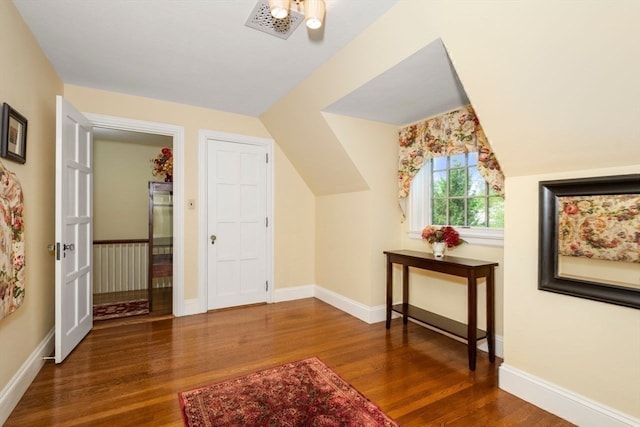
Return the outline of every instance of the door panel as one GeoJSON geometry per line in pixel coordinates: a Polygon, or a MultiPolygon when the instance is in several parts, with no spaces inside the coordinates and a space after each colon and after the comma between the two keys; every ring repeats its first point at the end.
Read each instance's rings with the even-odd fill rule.
{"type": "Polygon", "coordinates": [[[213,244],[210,240],[207,253],[208,263],[208,309],[212,309],[263,302],[267,300],[267,192],[267,176],[266,147],[257,145],[208,140],[208,163],[210,167],[207,173],[208,203],[208,234],[215,237],[213,244]]]}
{"type": "Polygon", "coordinates": [[[91,329],[93,324],[92,301],[92,181],[93,177],[92,164],[92,124],[70,104],[61,97],[57,97],[56,136],[56,172],[55,231],[57,244],[55,274],[55,362],[60,364],[91,329]]]}

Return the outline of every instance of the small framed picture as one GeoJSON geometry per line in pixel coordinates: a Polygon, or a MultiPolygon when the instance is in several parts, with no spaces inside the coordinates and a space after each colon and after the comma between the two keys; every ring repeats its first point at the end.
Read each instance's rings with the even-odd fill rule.
{"type": "Polygon", "coordinates": [[[27,119],[5,102],[2,111],[2,130],[0,142],[0,156],[16,162],[24,164],[26,160],[27,126],[27,119]]]}

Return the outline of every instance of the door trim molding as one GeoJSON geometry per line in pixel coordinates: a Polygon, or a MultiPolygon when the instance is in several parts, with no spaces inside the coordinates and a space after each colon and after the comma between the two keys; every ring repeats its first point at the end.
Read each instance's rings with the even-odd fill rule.
{"type": "Polygon", "coordinates": [[[185,147],[184,138],[184,127],[161,123],[104,115],[88,113],[83,113],[96,127],[100,127],[119,130],[143,132],[173,137],[173,174],[174,178],[173,197],[174,201],[173,220],[174,242],[173,287],[173,315],[177,317],[193,313],[187,313],[185,309],[184,292],[184,220],[185,216],[184,189],[185,185],[184,172],[185,147]]]}
{"type": "Polygon", "coordinates": [[[207,250],[208,246],[207,231],[208,186],[207,179],[207,165],[208,151],[207,142],[211,139],[219,141],[257,145],[265,147],[269,160],[267,167],[267,186],[266,191],[267,197],[267,214],[269,221],[269,226],[267,230],[267,250],[266,259],[269,288],[267,295],[267,303],[274,302],[274,270],[273,265],[274,253],[274,238],[273,199],[273,178],[274,170],[273,139],[256,137],[210,130],[202,129],[199,132],[198,155],[198,190],[199,207],[198,211],[199,221],[198,228],[199,232],[198,245],[198,273],[199,277],[198,290],[199,310],[203,313],[208,311],[208,294],[207,279],[208,275],[207,262],[207,250]]]}

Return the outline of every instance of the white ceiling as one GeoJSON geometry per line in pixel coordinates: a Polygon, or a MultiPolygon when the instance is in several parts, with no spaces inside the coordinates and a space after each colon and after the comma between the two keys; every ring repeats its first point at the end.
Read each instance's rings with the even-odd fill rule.
{"type": "MultiPolygon", "coordinates": [[[[327,13],[324,26],[315,33],[301,25],[285,40],[245,26],[259,0],[12,0],[64,83],[186,104],[258,117],[392,7],[399,0],[327,0],[327,13]]],[[[441,42],[437,41],[330,107],[327,111],[401,125],[460,106],[466,98],[456,78],[441,42]]]]}
{"type": "Polygon", "coordinates": [[[445,47],[440,38],[407,58],[395,66],[328,107],[325,111],[393,124],[400,126],[443,113],[469,103],[468,98],[450,61],[445,47]]]}

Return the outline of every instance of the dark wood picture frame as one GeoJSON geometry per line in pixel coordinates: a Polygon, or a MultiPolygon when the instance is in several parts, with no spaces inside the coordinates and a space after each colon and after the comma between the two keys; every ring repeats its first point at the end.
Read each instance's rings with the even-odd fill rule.
{"type": "Polygon", "coordinates": [[[640,309],[640,288],[562,277],[558,273],[559,256],[558,251],[558,198],[568,196],[613,195],[640,194],[640,174],[623,175],[539,182],[539,260],[538,289],[629,307],[640,309]]]}
{"type": "Polygon", "coordinates": [[[27,119],[8,104],[4,102],[2,110],[2,128],[0,142],[0,156],[19,163],[24,164],[26,161],[27,137],[27,119]]]}

